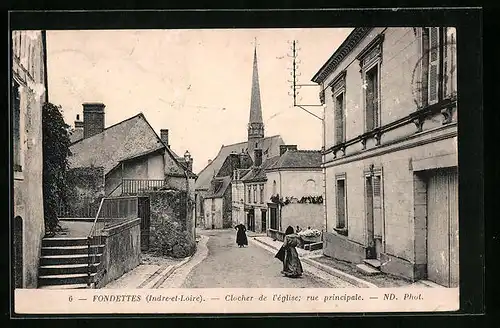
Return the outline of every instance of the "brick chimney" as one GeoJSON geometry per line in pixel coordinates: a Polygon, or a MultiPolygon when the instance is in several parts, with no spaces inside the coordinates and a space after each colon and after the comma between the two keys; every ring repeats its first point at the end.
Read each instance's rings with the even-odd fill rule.
{"type": "Polygon", "coordinates": [[[74,130],[72,133],[74,139],[71,140],[78,140],[83,139],[84,133],[84,122],[80,120],[80,115],[77,114],[76,116],[76,120],[74,122],[74,130]]]}
{"type": "Polygon", "coordinates": [[[105,114],[104,110],[105,106],[103,103],[83,103],[83,137],[88,138],[92,136],[100,133],[104,130],[105,122],[105,114]]]}
{"type": "Polygon", "coordinates": [[[281,156],[288,150],[294,150],[296,151],[297,149],[297,145],[280,145],[280,156],[281,156]]]}
{"type": "Polygon", "coordinates": [[[255,149],[254,152],[255,157],[254,155],[255,160],[254,165],[257,166],[261,166],[262,164],[262,149],[255,149]]]}
{"type": "Polygon", "coordinates": [[[191,172],[192,172],[193,159],[192,158],[188,150],[186,150],[186,152],[184,154],[184,159],[186,163],[188,171],[191,172]]]}
{"type": "Polygon", "coordinates": [[[160,132],[160,138],[164,144],[168,147],[170,147],[169,142],[169,130],[167,129],[161,129],[160,132]]]}

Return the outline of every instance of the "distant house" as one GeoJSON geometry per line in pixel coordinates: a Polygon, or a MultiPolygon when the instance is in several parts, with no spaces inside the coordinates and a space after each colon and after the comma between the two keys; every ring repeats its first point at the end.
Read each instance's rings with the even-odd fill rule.
{"type": "Polygon", "coordinates": [[[266,168],[266,204],[268,208],[268,227],[273,230],[284,231],[289,225],[295,229],[298,225],[303,230],[309,227],[313,229],[322,230],[324,222],[324,215],[325,211],[323,203],[323,175],[321,166],[322,160],[320,150],[297,150],[296,146],[283,145],[281,148],[281,154],[273,164],[266,168]]]}
{"type": "Polygon", "coordinates": [[[170,188],[189,191],[189,180],[193,185],[195,176],[190,170],[192,166],[192,160],[191,156],[186,156],[181,164],[180,158],[169,148],[168,139],[168,130],[162,129],[162,138],[157,135],[142,113],[108,127],[104,129],[104,104],[98,103],[84,103],[83,108],[83,138],[73,143],[70,148],[72,153],[69,163],[76,181],[76,187],[80,196],[92,196],[96,198],[104,196],[134,195],[142,191],[153,190],[163,188],[170,188]]]}
{"type": "Polygon", "coordinates": [[[248,168],[252,165],[252,160],[248,154],[244,153],[231,153],[226,159],[220,169],[218,174],[212,179],[210,187],[205,195],[203,207],[205,211],[201,226],[207,229],[212,229],[229,228],[235,225],[232,215],[232,206],[233,200],[232,185],[233,175],[235,171],[248,168]]]}
{"type": "Polygon", "coordinates": [[[43,198],[43,182],[42,109],[43,103],[47,101],[46,62],[45,31],[12,31],[12,70],[11,91],[12,129],[13,207],[13,222],[12,226],[14,250],[14,284],[16,288],[38,288],[38,271],[42,242],[45,232],[43,198]]]}
{"type": "Polygon", "coordinates": [[[261,149],[254,149],[256,162],[241,179],[243,185],[244,197],[245,224],[248,230],[253,231],[265,232],[267,228],[267,213],[266,190],[266,169],[275,163],[279,158],[279,156],[275,156],[267,159],[263,162],[262,161],[261,149]]]}
{"type": "MultiPolygon", "coordinates": [[[[257,63],[257,54],[255,49],[254,53],[253,70],[251,93],[249,122],[247,132],[248,137],[246,141],[220,147],[222,148],[214,159],[209,161],[207,165],[198,175],[195,186],[196,215],[198,222],[203,222],[207,211],[204,207],[204,200],[209,194],[209,189],[211,188],[214,177],[218,176],[222,166],[228,156],[232,153],[246,153],[254,161],[254,149],[262,149],[262,160],[279,155],[279,146],[285,143],[279,135],[264,137],[264,126],[262,118],[262,113],[258,72],[257,63]]],[[[232,177],[233,172],[229,173],[232,177]]]]}

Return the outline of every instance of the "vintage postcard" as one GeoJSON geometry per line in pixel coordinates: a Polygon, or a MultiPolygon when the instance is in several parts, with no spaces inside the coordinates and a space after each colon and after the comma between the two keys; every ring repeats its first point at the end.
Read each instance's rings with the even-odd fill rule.
{"type": "Polygon", "coordinates": [[[176,313],[290,313],[458,311],[459,307],[459,277],[457,30],[453,27],[359,27],[348,28],[49,30],[13,30],[11,84],[13,195],[13,261],[14,306],[16,314],[176,313]]]}

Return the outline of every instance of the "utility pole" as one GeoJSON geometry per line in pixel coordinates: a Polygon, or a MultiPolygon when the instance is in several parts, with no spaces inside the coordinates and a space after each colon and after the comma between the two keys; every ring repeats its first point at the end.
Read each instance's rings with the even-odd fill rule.
{"type": "Polygon", "coordinates": [[[310,87],[321,88],[321,85],[308,83],[309,84],[299,83],[298,79],[301,75],[298,69],[301,61],[297,59],[300,48],[298,46],[298,41],[294,40],[292,42],[288,41],[291,46],[291,54],[287,54],[287,56],[292,58],[292,65],[290,75],[292,76],[292,80],[288,80],[291,85],[292,92],[288,94],[293,97],[293,107],[299,108],[321,121],[322,125],[322,149],[321,147],[322,161],[323,187],[324,224],[323,231],[328,231],[328,225],[326,190],[326,180],[325,155],[324,153],[326,145],[325,113],[324,106],[324,99],[321,100],[321,104],[301,104],[299,95],[301,87],[310,87]],[[305,107],[323,107],[323,117],[320,117],[305,107]]]}

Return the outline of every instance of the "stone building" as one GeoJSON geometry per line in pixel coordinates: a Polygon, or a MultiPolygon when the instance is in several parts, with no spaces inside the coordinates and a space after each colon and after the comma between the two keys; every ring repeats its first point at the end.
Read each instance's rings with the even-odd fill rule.
{"type": "MultiPolygon", "coordinates": [[[[263,123],[258,72],[257,61],[257,53],[255,48],[254,50],[253,71],[251,93],[249,121],[247,129],[247,141],[239,142],[234,144],[222,146],[218,154],[214,159],[209,161],[208,165],[199,173],[195,185],[196,218],[199,223],[204,222],[205,218],[205,214],[210,212],[204,206],[204,200],[207,196],[212,185],[212,180],[218,175],[221,168],[227,157],[234,153],[242,153],[247,154],[254,162],[254,149],[260,149],[263,161],[269,158],[279,155],[279,146],[285,143],[279,135],[265,137],[265,128],[263,123]]],[[[231,172],[231,178],[233,173],[231,172]]]]}
{"type": "Polygon", "coordinates": [[[141,192],[169,188],[188,191],[192,193],[195,176],[192,172],[192,159],[188,151],[182,159],[171,150],[168,138],[168,129],[162,129],[160,138],[155,132],[142,113],[105,128],[104,119],[105,119],[104,104],[96,103],[83,103],[83,138],[73,143],[70,147],[72,155],[69,159],[70,175],[76,175],[77,188],[79,196],[99,198],[105,196],[133,195],[141,192]],[[91,184],[89,189],[88,181],[96,181],[91,184]],[[81,178],[82,173],[86,178],[81,178]]]}
{"type": "Polygon", "coordinates": [[[45,234],[43,199],[43,184],[42,109],[43,103],[48,101],[46,71],[46,41],[45,31],[12,31],[11,109],[12,113],[11,130],[12,134],[13,208],[12,223],[14,254],[14,280],[16,288],[36,288],[38,284],[38,270],[42,240],[45,234]]]}
{"type": "Polygon", "coordinates": [[[283,231],[290,225],[295,229],[298,225],[303,231],[307,228],[322,230],[324,221],[323,188],[323,179],[321,154],[320,150],[297,150],[297,145],[282,145],[280,155],[266,168],[265,199],[268,215],[268,229],[283,231]]]}
{"type": "Polygon", "coordinates": [[[324,235],[324,255],[356,263],[360,269],[377,268],[382,271],[415,280],[428,279],[444,286],[457,287],[459,280],[458,271],[458,187],[456,67],[455,29],[451,28],[356,28],[315,75],[312,80],[320,85],[322,91],[320,96],[325,105],[324,112],[326,139],[323,164],[326,170],[326,231],[324,235]]]}

